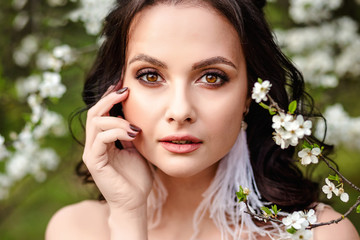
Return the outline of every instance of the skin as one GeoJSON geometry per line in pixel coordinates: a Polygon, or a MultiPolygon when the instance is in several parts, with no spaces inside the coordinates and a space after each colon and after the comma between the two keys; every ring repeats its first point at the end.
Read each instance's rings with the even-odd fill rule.
{"type": "MultiPolygon", "coordinates": [[[[216,171],[218,162],[232,147],[240,130],[242,117],[248,103],[247,96],[246,64],[240,44],[240,40],[231,24],[223,17],[211,9],[203,7],[158,5],[141,11],[131,25],[123,87],[128,87],[127,91],[117,95],[111,87],[103,98],[88,112],[86,128],[86,142],[83,158],[98,187],[106,199],[106,203],[94,201],[86,201],[63,208],[50,221],[46,234],[47,240],[60,239],[168,239],[189,239],[193,232],[192,225],[193,213],[202,199],[201,194],[206,190],[216,171]],[[146,200],[152,186],[152,176],[147,163],[155,165],[168,191],[168,198],[163,208],[161,224],[156,228],[147,232],[146,221],[146,200]],[[159,143],[159,139],[171,135],[191,134],[201,140],[201,147],[193,152],[178,154],[170,152],[159,143]],[[118,117],[110,117],[108,113],[112,106],[122,101],[126,120],[118,117]],[[222,82],[220,77],[212,78],[215,72],[227,76],[228,81],[223,84],[213,84],[222,82]],[[117,139],[121,140],[126,149],[120,150],[115,148],[113,142],[117,139]],[[130,128],[130,123],[142,129],[141,131],[130,128]]],[[[220,239],[220,233],[207,215],[199,226],[201,230],[199,239],[220,239]]],[[[350,222],[346,220],[330,229],[342,234],[340,239],[357,239],[357,234],[350,222]]],[[[315,240],[332,239],[327,231],[316,231],[315,240]]],[[[328,208],[322,215],[321,221],[339,214],[328,208]]]]}

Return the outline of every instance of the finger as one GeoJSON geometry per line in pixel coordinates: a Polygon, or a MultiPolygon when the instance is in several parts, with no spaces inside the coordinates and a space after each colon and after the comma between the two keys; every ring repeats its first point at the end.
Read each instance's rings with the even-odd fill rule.
{"type": "Polygon", "coordinates": [[[91,148],[91,151],[94,158],[97,158],[104,155],[107,151],[109,146],[109,144],[114,144],[115,140],[131,141],[135,139],[136,135],[129,135],[128,132],[123,129],[122,129],[116,128],[118,129],[112,129],[98,133],[91,148]]]}
{"type": "Polygon", "coordinates": [[[91,124],[95,129],[101,131],[105,131],[114,128],[122,128],[128,131],[134,131],[131,124],[126,120],[120,117],[105,116],[99,117],[97,116],[92,119],[92,123],[91,124]]]}
{"type": "Polygon", "coordinates": [[[110,110],[114,105],[123,101],[128,97],[129,91],[127,87],[123,88],[118,91],[109,93],[109,94],[100,99],[94,106],[89,109],[88,114],[88,119],[93,117],[96,116],[100,116],[107,115],[110,110]]]}
{"type": "Polygon", "coordinates": [[[120,128],[125,130],[126,131],[131,134],[136,134],[141,131],[141,129],[132,124],[120,117],[108,117],[106,116],[100,117],[97,116],[93,118],[87,123],[86,129],[87,127],[86,141],[90,143],[93,142],[94,139],[97,134],[102,131],[106,131],[115,128],[120,128]]]}

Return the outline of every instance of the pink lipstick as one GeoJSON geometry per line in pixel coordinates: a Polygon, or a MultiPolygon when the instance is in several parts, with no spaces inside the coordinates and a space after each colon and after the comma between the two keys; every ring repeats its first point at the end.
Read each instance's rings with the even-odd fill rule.
{"type": "Polygon", "coordinates": [[[159,140],[160,143],[162,147],[163,147],[170,152],[175,153],[181,154],[182,153],[189,153],[194,151],[200,148],[202,141],[199,139],[193,136],[189,135],[172,135],[163,138],[159,140]]]}

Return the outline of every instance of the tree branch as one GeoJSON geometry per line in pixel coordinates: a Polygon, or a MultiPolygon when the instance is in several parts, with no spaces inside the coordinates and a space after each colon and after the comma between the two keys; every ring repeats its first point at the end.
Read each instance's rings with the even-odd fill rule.
{"type": "Polygon", "coordinates": [[[341,177],[340,178],[348,184],[357,191],[360,192],[360,188],[358,187],[342,175],[337,169],[333,167],[330,163],[324,156],[320,155],[321,159],[325,162],[327,166],[331,169],[337,174],[341,177]]]}
{"type": "Polygon", "coordinates": [[[360,205],[360,196],[358,196],[357,200],[354,205],[350,208],[349,209],[346,213],[339,218],[337,219],[332,220],[327,222],[323,222],[314,224],[311,224],[308,228],[308,229],[312,229],[318,227],[327,225],[336,224],[343,220],[346,217],[356,208],[360,205]]]}
{"type": "Polygon", "coordinates": [[[251,212],[251,211],[246,201],[245,203],[248,211],[243,211],[246,213],[254,217],[255,219],[256,217],[259,221],[259,219],[265,222],[268,221],[270,221],[278,223],[282,223],[282,221],[276,218],[274,218],[270,216],[267,217],[263,215],[258,214],[251,212]]]}

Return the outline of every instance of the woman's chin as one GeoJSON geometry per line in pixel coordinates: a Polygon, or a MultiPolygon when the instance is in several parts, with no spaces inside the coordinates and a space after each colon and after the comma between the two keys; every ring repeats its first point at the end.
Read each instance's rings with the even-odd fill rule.
{"type": "Polygon", "coordinates": [[[171,162],[173,163],[161,164],[154,164],[158,170],[160,170],[166,177],[179,178],[190,178],[205,174],[206,175],[211,175],[212,177],[215,175],[217,167],[218,164],[214,164],[210,166],[201,166],[193,164],[187,164],[183,162],[171,162]]]}

